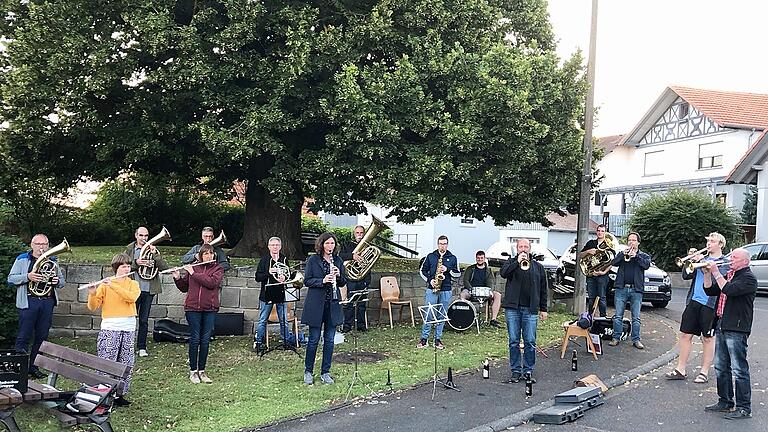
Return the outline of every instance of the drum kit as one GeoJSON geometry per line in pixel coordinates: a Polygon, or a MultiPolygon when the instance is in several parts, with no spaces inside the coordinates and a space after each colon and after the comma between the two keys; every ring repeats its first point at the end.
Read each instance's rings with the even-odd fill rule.
{"type": "Polygon", "coordinates": [[[457,331],[465,331],[475,325],[477,329],[478,334],[480,334],[479,321],[476,308],[472,301],[477,301],[480,305],[480,310],[482,310],[485,303],[492,295],[492,288],[479,286],[470,288],[470,300],[458,299],[452,302],[448,309],[447,314],[449,319],[448,323],[450,327],[457,331]]]}

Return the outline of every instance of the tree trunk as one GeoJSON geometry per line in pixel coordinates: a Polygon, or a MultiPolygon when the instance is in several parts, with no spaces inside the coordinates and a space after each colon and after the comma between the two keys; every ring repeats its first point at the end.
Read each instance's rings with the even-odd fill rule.
{"type": "Polygon", "coordinates": [[[301,211],[303,203],[302,193],[294,192],[294,199],[289,208],[284,208],[277,204],[257,180],[250,180],[246,190],[245,210],[246,208],[243,236],[229,254],[242,257],[258,257],[268,253],[267,245],[269,238],[276,236],[282,239],[282,252],[291,259],[304,259],[301,240],[301,211]]]}

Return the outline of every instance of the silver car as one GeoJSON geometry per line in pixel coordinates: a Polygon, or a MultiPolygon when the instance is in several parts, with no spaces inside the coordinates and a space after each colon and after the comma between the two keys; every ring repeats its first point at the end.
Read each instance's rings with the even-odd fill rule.
{"type": "Polygon", "coordinates": [[[750,266],[757,279],[758,285],[758,294],[768,294],[768,242],[760,242],[746,245],[741,248],[748,250],[750,257],[750,266]]]}

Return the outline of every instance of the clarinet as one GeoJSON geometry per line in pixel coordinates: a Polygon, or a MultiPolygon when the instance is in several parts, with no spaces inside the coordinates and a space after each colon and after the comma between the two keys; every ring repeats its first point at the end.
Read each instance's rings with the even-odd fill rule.
{"type": "MultiPolygon", "coordinates": [[[[337,279],[334,275],[332,282],[332,300],[338,300],[337,287],[337,279]]],[[[330,262],[329,272],[332,276],[334,268],[337,268],[333,263],[332,259],[330,262]]]]}

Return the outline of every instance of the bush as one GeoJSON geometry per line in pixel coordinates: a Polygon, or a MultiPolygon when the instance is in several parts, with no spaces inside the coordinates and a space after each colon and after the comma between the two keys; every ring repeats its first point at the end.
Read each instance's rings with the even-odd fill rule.
{"type": "Polygon", "coordinates": [[[73,245],[123,245],[133,240],[135,227],[147,226],[151,236],[156,235],[164,225],[171,233],[173,245],[191,245],[199,242],[201,227],[213,226],[217,234],[222,228],[230,240],[238,239],[242,236],[245,214],[244,206],[227,204],[217,197],[186,188],[158,186],[151,179],[125,179],[104,183],[94,202],[88,209],[62,209],[55,220],[51,220],[41,231],[47,233],[53,242],[66,236],[73,245]]]}
{"type": "Polygon", "coordinates": [[[8,274],[17,256],[26,250],[26,245],[15,236],[3,235],[0,238],[0,279],[3,282],[0,287],[0,347],[5,349],[12,348],[15,342],[15,337],[18,325],[18,311],[16,307],[16,288],[10,286],[6,283],[8,274]]]}
{"type": "Polygon", "coordinates": [[[628,222],[630,230],[638,232],[642,238],[641,249],[649,253],[658,267],[671,271],[680,271],[674,263],[675,257],[685,256],[689,248],[702,249],[706,244],[705,236],[715,231],[725,235],[727,242],[727,250],[737,247],[741,241],[741,230],[738,226],[738,217],[721,204],[714,202],[708,194],[683,190],[678,190],[664,194],[654,195],[642,202],[637,208],[628,222]]]}
{"type": "Polygon", "coordinates": [[[314,233],[321,234],[328,231],[328,225],[323,221],[319,217],[305,214],[302,214],[301,219],[301,231],[314,233]]]}

